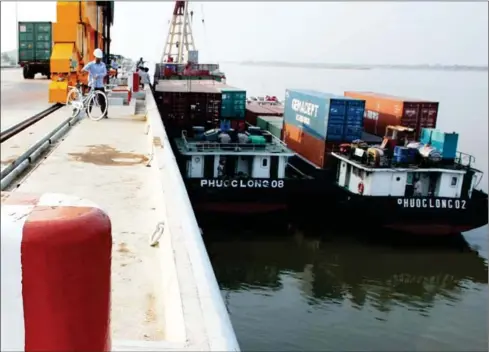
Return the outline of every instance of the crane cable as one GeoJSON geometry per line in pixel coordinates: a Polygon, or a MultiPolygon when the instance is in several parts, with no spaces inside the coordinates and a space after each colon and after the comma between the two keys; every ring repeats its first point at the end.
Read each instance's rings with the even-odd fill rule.
{"type": "Polygon", "coordinates": [[[204,37],[205,46],[208,51],[209,62],[212,62],[212,49],[210,45],[210,41],[209,41],[207,36],[206,29],[204,11],[204,6],[202,3],[201,5],[202,21],[204,37]]]}

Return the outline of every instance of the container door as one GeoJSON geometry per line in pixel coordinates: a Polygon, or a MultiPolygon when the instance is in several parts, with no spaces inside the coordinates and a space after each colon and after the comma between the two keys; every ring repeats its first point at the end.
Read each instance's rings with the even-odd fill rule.
{"type": "Polygon", "coordinates": [[[50,60],[52,44],[52,38],[51,33],[52,27],[51,23],[37,23],[34,25],[35,45],[35,57],[36,61],[46,61],[50,60]]]}
{"type": "Polygon", "coordinates": [[[346,100],[342,99],[331,99],[328,113],[326,137],[326,141],[342,141],[344,137],[344,133],[346,121],[346,100]]]}
{"type": "Polygon", "coordinates": [[[420,103],[405,102],[404,105],[403,114],[401,120],[401,126],[412,128],[416,130],[416,138],[420,137],[419,136],[419,124],[421,105],[420,103]]]}
{"type": "Polygon", "coordinates": [[[19,36],[18,40],[19,40],[19,54],[18,61],[34,61],[35,57],[34,29],[33,23],[20,22],[18,28],[19,36]]]}
{"type": "Polygon", "coordinates": [[[425,128],[436,128],[437,118],[438,111],[439,105],[438,103],[422,103],[421,105],[421,109],[419,122],[418,129],[425,128]]]}

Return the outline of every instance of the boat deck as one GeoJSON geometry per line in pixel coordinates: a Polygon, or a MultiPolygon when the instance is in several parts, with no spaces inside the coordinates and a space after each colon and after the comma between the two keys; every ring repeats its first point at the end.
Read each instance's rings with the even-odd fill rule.
{"type": "Polygon", "coordinates": [[[455,164],[451,165],[442,165],[430,167],[422,167],[418,165],[412,164],[412,165],[376,167],[369,165],[363,163],[358,160],[354,159],[347,155],[335,152],[332,152],[331,155],[345,162],[365,171],[370,172],[413,172],[420,173],[443,172],[457,174],[465,174],[466,170],[461,166],[457,167],[455,164]]]}

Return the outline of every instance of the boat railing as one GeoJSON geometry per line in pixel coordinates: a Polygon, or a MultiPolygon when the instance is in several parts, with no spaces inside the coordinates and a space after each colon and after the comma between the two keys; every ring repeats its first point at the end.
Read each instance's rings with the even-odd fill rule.
{"type": "Polygon", "coordinates": [[[259,152],[282,153],[287,152],[288,150],[285,144],[280,141],[280,143],[267,143],[263,144],[249,143],[223,143],[211,141],[189,141],[185,132],[186,131],[182,131],[182,137],[186,151],[211,152],[220,152],[218,151],[227,152],[231,151],[236,152],[259,152]]]}
{"type": "MultiPolygon", "coordinates": [[[[432,161],[429,159],[422,158],[412,162],[397,162],[396,158],[391,155],[385,154],[379,157],[375,157],[367,152],[363,152],[361,156],[355,155],[354,150],[345,151],[336,146],[329,150],[333,153],[337,154],[363,166],[372,167],[376,169],[403,168],[401,169],[427,169],[431,168],[444,169],[471,169],[475,162],[475,159],[472,155],[460,152],[457,152],[457,156],[455,159],[447,160],[432,161]]],[[[480,171],[473,169],[476,171],[481,172],[480,171]]]]}
{"type": "Polygon", "coordinates": [[[475,157],[469,154],[457,151],[455,160],[455,164],[460,167],[465,168],[471,168],[475,163],[475,157]]]}

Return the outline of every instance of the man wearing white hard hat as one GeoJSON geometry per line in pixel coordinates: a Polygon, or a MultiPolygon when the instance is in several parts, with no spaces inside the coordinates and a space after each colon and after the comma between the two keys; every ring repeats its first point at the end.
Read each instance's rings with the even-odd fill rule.
{"type": "MultiPolygon", "coordinates": [[[[101,61],[103,57],[103,53],[101,49],[96,48],[93,53],[95,60],[88,63],[82,70],[89,73],[89,86],[94,88],[94,90],[101,91],[105,93],[104,79],[107,74],[107,69],[105,63],[101,61]]],[[[108,116],[108,102],[99,96],[99,103],[103,111],[107,110],[104,117],[107,118],[108,116]]]]}

